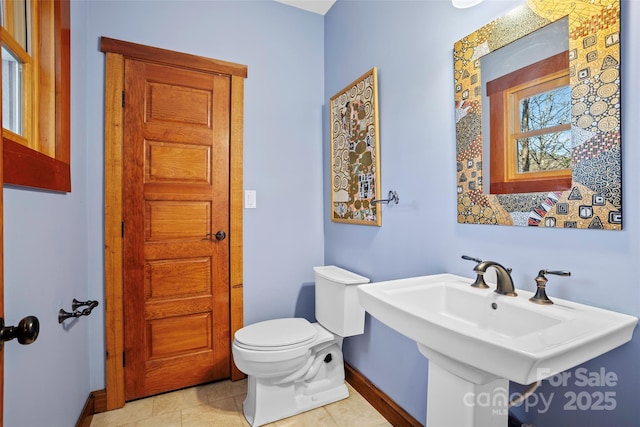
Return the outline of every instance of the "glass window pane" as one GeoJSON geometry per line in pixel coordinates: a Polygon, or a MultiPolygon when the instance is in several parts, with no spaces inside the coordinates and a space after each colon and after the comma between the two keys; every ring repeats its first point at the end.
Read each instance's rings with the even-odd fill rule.
{"type": "Polygon", "coordinates": [[[520,100],[520,132],[524,132],[533,131],[564,124],[569,124],[571,120],[570,86],[564,86],[549,91],[540,93],[536,95],[520,100]]]}
{"type": "Polygon", "coordinates": [[[520,139],[517,140],[517,173],[538,172],[542,171],[559,170],[570,168],[572,152],[571,143],[571,130],[566,130],[520,139]]]}
{"type": "Polygon", "coordinates": [[[26,52],[30,51],[29,47],[28,30],[30,26],[29,11],[30,9],[28,0],[12,0],[10,1],[0,0],[0,7],[2,19],[1,25],[10,34],[14,41],[18,43],[26,52]]]}
{"type": "Polygon", "coordinates": [[[22,116],[22,101],[23,95],[22,90],[23,74],[22,76],[23,66],[19,59],[3,45],[1,53],[2,61],[2,127],[20,135],[23,135],[22,116]]]}

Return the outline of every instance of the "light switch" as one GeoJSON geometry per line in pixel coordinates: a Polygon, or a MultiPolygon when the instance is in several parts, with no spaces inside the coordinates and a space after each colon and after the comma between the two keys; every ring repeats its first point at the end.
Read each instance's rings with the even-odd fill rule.
{"type": "Polygon", "coordinates": [[[256,207],[256,191],[254,190],[245,190],[245,208],[248,209],[255,209],[256,207]]]}

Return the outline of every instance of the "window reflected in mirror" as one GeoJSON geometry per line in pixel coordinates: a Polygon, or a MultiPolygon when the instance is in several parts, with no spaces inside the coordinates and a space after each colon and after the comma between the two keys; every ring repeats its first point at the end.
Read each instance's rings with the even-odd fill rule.
{"type": "Polygon", "coordinates": [[[483,163],[489,180],[484,191],[493,194],[504,194],[568,190],[571,184],[571,107],[568,50],[568,20],[565,18],[529,34],[481,58],[483,90],[486,100],[483,104],[483,115],[486,126],[485,154],[491,161],[483,163]]]}
{"type": "Polygon", "coordinates": [[[516,142],[516,154],[517,164],[516,173],[521,174],[546,171],[561,171],[570,168],[571,159],[570,102],[570,91],[568,81],[568,76],[562,78],[516,91],[511,95],[514,99],[513,106],[517,105],[517,109],[508,109],[515,123],[513,127],[520,130],[511,135],[511,140],[516,142]],[[529,91],[535,91],[535,95],[528,96],[529,91]]]}

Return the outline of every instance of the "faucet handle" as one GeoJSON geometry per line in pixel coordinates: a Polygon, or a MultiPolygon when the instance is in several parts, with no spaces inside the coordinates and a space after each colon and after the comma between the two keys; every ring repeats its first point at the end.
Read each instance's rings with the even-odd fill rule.
{"type": "Polygon", "coordinates": [[[461,259],[472,261],[479,263],[484,262],[480,259],[465,255],[462,255],[461,259]]]}
{"type": "MultiPolygon", "coordinates": [[[[489,288],[484,279],[484,272],[473,270],[477,273],[476,279],[472,285],[471,286],[476,288],[485,289],[489,288]]],[[[465,255],[462,255],[462,259],[466,260],[473,261],[479,264],[484,262],[480,259],[465,255]]]]}
{"type": "Polygon", "coordinates": [[[549,280],[544,276],[547,274],[562,276],[569,276],[572,274],[568,271],[551,271],[544,269],[539,271],[538,275],[535,279],[537,286],[537,290],[535,295],[528,300],[532,302],[537,304],[550,305],[554,303],[546,294],[546,284],[549,280]]]}
{"type": "Polygon", "coordinates": [[[556,271],[542,270],[539,272],[539,276],[541,273],[542,275],[547,274],[557,275],[562,276],[569,276],[572,274],[568,271],[556,271]]]}

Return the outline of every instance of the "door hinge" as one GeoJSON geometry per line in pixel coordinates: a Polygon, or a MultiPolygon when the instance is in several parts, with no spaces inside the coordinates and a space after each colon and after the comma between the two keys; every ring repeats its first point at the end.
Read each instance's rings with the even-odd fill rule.
{"type": "Polygon", "coordinates": [[[124,109],[125,105],[125,91],[122,91],[122,106],[124,109]]]}
{"type": "Polygon", "coordinates": [[[121,237],[124,238],[125,230],[125,223],[123,220],[121,223],[121,237]]]}

